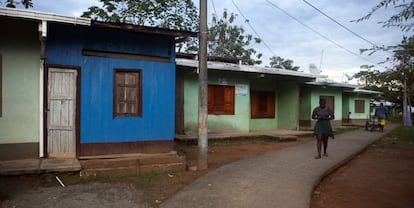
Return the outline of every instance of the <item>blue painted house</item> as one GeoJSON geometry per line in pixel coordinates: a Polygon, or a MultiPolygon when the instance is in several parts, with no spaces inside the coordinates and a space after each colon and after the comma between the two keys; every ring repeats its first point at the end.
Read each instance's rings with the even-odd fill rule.
{"type": "Polygon", "coordinates": [[[195,34],[190,32],[114,23],[95,22],[91,21],[91,25],[76,25],[53,22],[47,23],[48,31],[45,50],[45,146],[46,156],[53,157],[74,157],[85,158],[106,155],[114,155],[134,153],[157,153],[173,151],[175,96],[175,45],[176,41],[195,34]]]}

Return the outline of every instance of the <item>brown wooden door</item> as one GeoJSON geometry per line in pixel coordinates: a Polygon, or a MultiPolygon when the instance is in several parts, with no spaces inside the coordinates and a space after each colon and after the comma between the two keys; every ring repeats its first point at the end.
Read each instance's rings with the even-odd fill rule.
{"type": "Polygon", "coordinates": [[[48,68],[48,86],[47,95],[48,99],[47,108],[47,151],[48,157],[57,158],[76,158],[76,105],[77,71],[72,69],[52,68],[48,68]]]}
{"type": "Polygon", "coordinates": [[[333,114],[335,112],[335,108],[333,107],[335,107],[334,102],[334,96],[320,96],[320,98],[325,98],[326,102],[326,104],[331,110],[333,114]]]}

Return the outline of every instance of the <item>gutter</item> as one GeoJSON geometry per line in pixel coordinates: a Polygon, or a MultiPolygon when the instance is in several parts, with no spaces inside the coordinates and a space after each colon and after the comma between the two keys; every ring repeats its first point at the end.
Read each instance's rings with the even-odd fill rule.
{"type": "Polygon", "coordinates": [[[63,15],[55,14],[51,13],[47,13],[35,11],[19,9],[11,8],[0,8],[0,16],[13,17],[15,17],[25,19],[30,19],[34,20],[47,21],[65,23],[73,24],[78,25],[85,25],[90,26],[92,21],[88,18],[78,17],[71,17],[63,15]]]}

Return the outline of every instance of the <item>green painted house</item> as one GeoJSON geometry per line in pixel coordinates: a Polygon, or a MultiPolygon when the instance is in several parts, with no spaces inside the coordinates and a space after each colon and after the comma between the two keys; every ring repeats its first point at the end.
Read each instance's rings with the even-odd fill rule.
{"type": "Polygon", "coordinates": [[[351,124],[364,124],[369,114],[369,107],[370,99],[376,96],[379,92],[360,89],[354,85],[343,83],[338,83],[330,81],[316,81],[312,82],[309,82],[301,87],[300,96],[300,128],[309,128],[313,127],[316,121],[312,120],[311,116],[313,109],[319,105],[319,99],[323,97],[327,100],[327,105],[334,111],[335,119],[330,123],[335,127],[351,124]]]}
{"type": "MultiPolygon", "coordinates": [[[[315,79],[316,75],[299,72],[279,69],[241,65],[236,63],[225,63],[218,61],[208,61],[208,130],[210,133],[233,132],[247,132],[257,130],[286,129],[299,129],[299,118],[300,86],[315,79]]],[[[176,134],[193,134],[197,133],[198,125],[198,76],[197,72],[198,64],[197,60],[176,57],[177,68],[176,97],[176,134]]]]}
{"type": "Polygon", "coordinates": [[[342,111],[343,119],[343,124],[364,125],[367,120],[372,112],[373,109],[370,106],[371,100],[380,94],[380,92],[362,89],[358,88],[355,88],[351,90],[345,90],[343,94],[343,107],[342,111]]]}
{"type": "Polygon", "coordinates": [[[0,8],[0,24],[2,28],[0,35],[0,160],[20,159],[29,158],[38,158],[43,156],[43,95],[44,89],[43,85],[44,57],[45,41],[47,37],[47,23],[50,21],[72,24],[89,24],[90,20],[83,18],[68,17],[54,14],[49,14],[25,10],[6,8],[0,8]]]}

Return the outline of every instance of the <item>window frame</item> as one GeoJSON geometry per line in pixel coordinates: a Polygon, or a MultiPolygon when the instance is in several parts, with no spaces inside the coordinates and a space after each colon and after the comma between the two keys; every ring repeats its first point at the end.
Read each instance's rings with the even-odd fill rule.
{"type": "Polygon", "coordinates": [[[112,105],[113,118],[132,117],[142,117],[142,70],[140,69],[128,69],[117,68],[113,69],[113,107],[112,105]],[[136,104],[137,106],[136,113],[121,113],[117,112],[117,85],[116,74],[118,73],[136,73],[138,74],[138,78],[136,86],[137,90],[137,99],[136,104]]]}
{"type": "Polygon", "coordinates": [[[354,101],[354,109],[355,113],[365,113],[365,100],[357,99],[355,100],[354,101]],[[359,109],[362,108],[362,110],[359,109]]]}
{"type": "Polygon", "coordinates": [[[275,98],[275,92],[273,91],[269,91],[253,90],[250,92],[251,100],[250,108],[251,112],[251,119],[274,119],[276,115],[275,98]],[[265,103],[266,109],[266,111],[260,111],[261,105],[261,104],[265,103]]]}
{"type": "Polygon", "coordinates": [[[223,85],[209,84],[208,87],[208,114],[211,115],[234,115],[235,113],[235,86],[227,85],[223,85]],[[224,90],[223,91],[223,99],[221,100],[216,99],[216,94],[215,92],[220,89],[224,90]],[[214,99],[210,98],[214,97],[214,99]]]}

